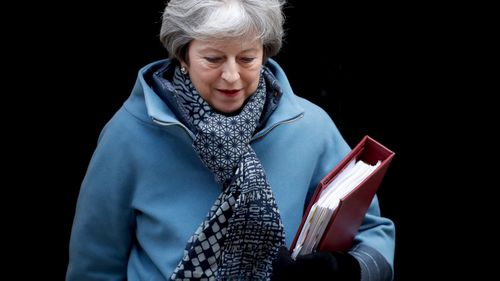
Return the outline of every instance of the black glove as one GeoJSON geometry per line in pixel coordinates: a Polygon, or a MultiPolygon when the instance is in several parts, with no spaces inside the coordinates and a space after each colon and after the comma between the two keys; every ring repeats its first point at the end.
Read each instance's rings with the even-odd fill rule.
{"type": "Polygon", "coordinates": [[[274,281],[307,280],[327,280],[360,281],[360,266],[358,261],[352,256],[346,253],[336,252],[318,252],[297,257],[295,261],[291,258],[287,248],[281,246],[278,256],[273,263],[273,274],[271,280],[274,281]]]}

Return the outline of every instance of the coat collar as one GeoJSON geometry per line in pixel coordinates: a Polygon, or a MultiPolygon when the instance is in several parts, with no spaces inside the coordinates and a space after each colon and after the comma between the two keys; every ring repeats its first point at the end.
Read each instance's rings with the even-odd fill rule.
{"type": "MultiPolygon", "coordinates": [[[[170,64],[170,60],[161,60],[148,64],[139,71],[137,80],[130,96],[125,103],[125,109],[138,118],[146,122],[152,122],[164,125],[172,125],[181,124],[176,116],[159,95],[154,90],[152,78],[153,73],[162,67],[166,67],[170,64]]],[[[301,117],[305,110],[298,104],[297,99],[282,68],[273,59],[268,59],[266,65],[276,77],[276,81],[271,81],[274,87],[277,91],[281,89],[282,95],[277,107],[271,115],[265,125],[255,136],[260,137],[278,125],[301,117]]],[[[175,90],[165,83],[166,93],[175,90]]]]}

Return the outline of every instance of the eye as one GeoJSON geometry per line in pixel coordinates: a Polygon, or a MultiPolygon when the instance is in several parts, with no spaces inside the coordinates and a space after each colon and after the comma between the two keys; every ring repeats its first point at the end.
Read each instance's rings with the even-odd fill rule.
{"type": "Polygon", "coordinates": [[[255,59],[255,57],[244,57],[240,58],[240,62],[241,61],[244,63],[252,63],[255,59]]]}
{"type": "Polygon", "coordinates": [[[217,63],[221,62],[222,58],[220,57],[204,57],[204,59],[210,63],[217,63]]]}

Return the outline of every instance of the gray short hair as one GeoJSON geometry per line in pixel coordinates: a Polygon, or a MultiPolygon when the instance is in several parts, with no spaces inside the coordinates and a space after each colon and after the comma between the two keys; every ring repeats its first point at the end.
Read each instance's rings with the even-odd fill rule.
{"type": "Polygon", "coordinates": [[[182,61],[187,59],[187,46],[193,39],[234,38],[249,35],[255,35],[262,41],[264,49],[264,60],[277,54],[282,46],[284,15],[282,10],[285,0],[169,0],[162,16],[162,24],[160,34],[160,40],[169,53],[169,57],[182,61]]]}

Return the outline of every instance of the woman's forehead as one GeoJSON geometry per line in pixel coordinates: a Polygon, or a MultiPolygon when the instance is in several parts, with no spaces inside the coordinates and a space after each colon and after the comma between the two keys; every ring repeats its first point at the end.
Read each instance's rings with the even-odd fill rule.
{"type": "Polygon", "coordinates": [[[203,39],[204,40],[196,39],[190,43],[190,47],[199,50],[206,50],[210,49],[221,50],[237,50],[241,51],[250,50],[262,50],[262,43],[259,38],[251,37],[245,37],[241,38],[225,38],[203,39]]]}

